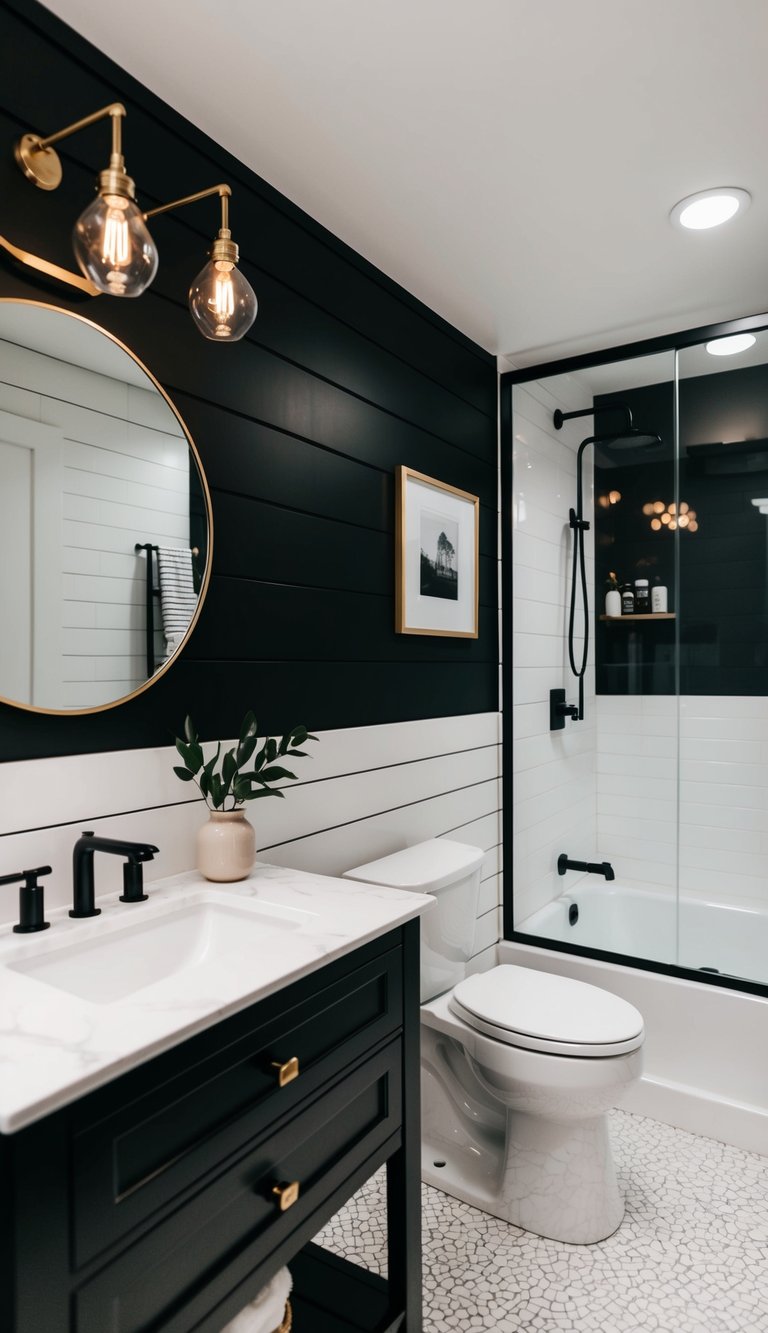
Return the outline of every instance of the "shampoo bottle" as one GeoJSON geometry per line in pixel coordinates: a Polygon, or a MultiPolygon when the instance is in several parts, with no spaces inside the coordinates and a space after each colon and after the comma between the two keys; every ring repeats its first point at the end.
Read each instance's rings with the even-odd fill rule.
{"type": "Polygon", "coordinates": [[[605,601],[605,614],[612,617],[614,616],[619,617],[622,613],[622,604],[620,588],[615,572],[611,572],[607,582],[608,586],[605,601]]]}

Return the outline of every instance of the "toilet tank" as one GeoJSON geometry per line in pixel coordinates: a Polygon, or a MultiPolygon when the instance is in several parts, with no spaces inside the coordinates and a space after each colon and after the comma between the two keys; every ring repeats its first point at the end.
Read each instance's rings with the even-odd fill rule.
{"type": "Polygon", "coordinates": [[[377,860],[346,871],[344,877],[374,885],[381,885],[435,896],[436,906],[421,917],[421,1002],[426,1002],[450,989],[466,976],[466,965],[472,950],[484,851],[476,847],[446,839],[432,839],[404,849],[377,860]]]}

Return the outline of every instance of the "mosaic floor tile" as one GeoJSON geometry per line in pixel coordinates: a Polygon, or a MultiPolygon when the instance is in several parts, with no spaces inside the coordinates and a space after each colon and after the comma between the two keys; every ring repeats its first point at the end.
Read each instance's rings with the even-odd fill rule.
{"type": "MultiPolygon", "coordinates": [[[[627,1209],[620,1229],[602,1243],[580,1247],[535,1237],[427,1186],[422,1186],[425,1333],[651,1333],[768,1333],[768,1159],[625,1112],[615,1111],[610,1119],[615,1158],[627,1209]]],[[[382,1171],[324,1228],[317,1241],[348,1259],[384,1274],[386,1238],[385,1181],[382,1171]]]]}

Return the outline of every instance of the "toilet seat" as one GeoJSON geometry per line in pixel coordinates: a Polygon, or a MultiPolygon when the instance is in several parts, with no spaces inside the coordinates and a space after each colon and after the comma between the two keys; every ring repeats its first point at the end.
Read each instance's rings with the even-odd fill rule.
{"type": "Polygon", "coordinates": [[[628,1053],[640,1048],[644,1037],[642,1016],[636,1008],[619,997],[598,987],[555,974],[512,965],[502,965],[460,981],[451,994],[449,1005],[451,1012],[469,1026],[505,1044],[541,1052],[585,1058],[604,1058],[628,1053]]]}

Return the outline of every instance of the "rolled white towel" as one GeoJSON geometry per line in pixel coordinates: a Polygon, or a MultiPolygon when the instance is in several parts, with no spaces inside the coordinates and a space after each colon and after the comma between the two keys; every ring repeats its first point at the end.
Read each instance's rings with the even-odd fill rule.
{"type": "Polygon", "coordinates": [[[292,1287],[292,1279],[288,1268],[283,1267],[271,1280],[255,1299],[221,1330],[221,1333],[274,1333],[283,1322],[286,1303],[292,1287]]]}

